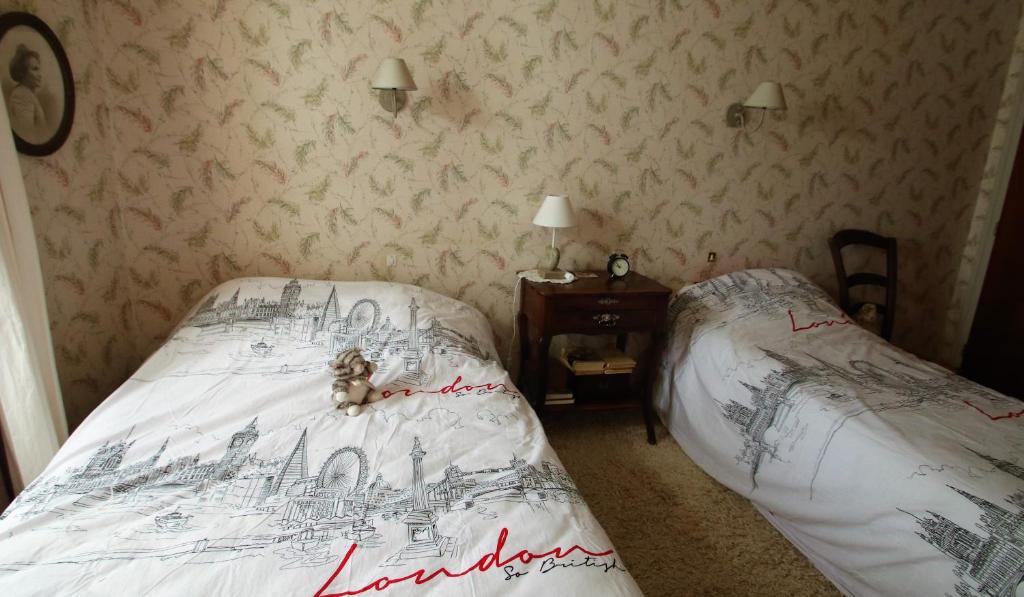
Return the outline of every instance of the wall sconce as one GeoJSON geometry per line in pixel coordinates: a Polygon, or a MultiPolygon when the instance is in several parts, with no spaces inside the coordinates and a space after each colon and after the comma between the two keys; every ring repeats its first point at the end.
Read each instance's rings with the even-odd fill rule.
{"type": "Polygon", "coordinates": [[[376,90],[380,90],[379,101],[381,106],[396,117],[398,112],[406,103],[406,91],[418,90],[404,60],[397,58],[386,58],[379,66],[372,80],[371,87],[376,90]]]}
{"type": "Polygon", "coordinates": [[[761,118],[758,124],[751,132],[755,132],[763,125],[766,114],[769,110],[786,110],[787,106],[781,85],[777,82],[767,81],[761,83],[744,103],[734,103],[728,107],[726,117],[727,126],[733,128],[746,128],[746,120],[745,115],[746,109],[761,109],[761,118]]]}

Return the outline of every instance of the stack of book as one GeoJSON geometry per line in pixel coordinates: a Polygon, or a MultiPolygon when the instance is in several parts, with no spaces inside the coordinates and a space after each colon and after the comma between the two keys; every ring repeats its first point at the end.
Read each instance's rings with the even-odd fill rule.
{"type": "Polygon", "coordinates": [[[573,404],[575,402],[574,395],[571,391],[566,391],[562,392],[548,392],[545,399],[545,405],[552,406],[573,404]]]}
{"type": "Polygon", "coordinates": [[[573,392],[569,389],[568,376],[567,371],[562,367],[552,361],[548,368],[549,374],[548,386],[549,388],[545,398],[545,405],[569,405],[574,403],[575,401],[573,392]]]}
{"type": "Polygon", "coordinates": [[[567,373],[571,372],[569,387],[576,395],[576,403],[592,403],[610,401],[620,401],[631,395],[632,373],[636,365],[636,361],[619,350],[611,349],[597,349],[574,347],[563,351],[561,361],[564,366],[560,368],[567,373]]]}
{"type": "Polygon", "coordinates": [[[615,374],[631,374],[636,365],[636,361],[621,351],[614,349],[596,349],[577,347],[564,349],[561,359],[562,364],[576,376],[615,374]]]}

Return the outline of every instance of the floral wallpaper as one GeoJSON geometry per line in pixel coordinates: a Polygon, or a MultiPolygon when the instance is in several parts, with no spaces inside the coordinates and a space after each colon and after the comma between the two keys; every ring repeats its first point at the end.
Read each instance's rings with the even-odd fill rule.
{"type": "Polygon", "coordinates": [[[58,153],[44,158],[22,157],[20,164],[30,202],[39,249],[57,365],[69,423],[76,425],[140,363],[130,300],[130,280],[125,265],[126,235],[119,216],[121,200],[113,180],[109,149],[115,142],[111,126],[94,116],[102,111],[107,99],[103,87],[102,50],[84,20],[80,3],[0,2],[0,12],[25,11],[39,15],[57,33],[70,57],[75,77],[78,108],[70,139],[58,153]]]}
{"type": "Polygon", "coordinates": [[[567,193],[578,210],[579,226],[560,235],[565,267],[602,267],[609,252],[628,252],[636,269],[669,285],[747,266],[776,265],[800,269],[828,288],[835,287],[826,240],[836,229],[861,226],[901,239],[901,302],[895,329],[898,345],[935,357],[943,328],[934,322],[949,306],[1019,20],[1019,0],[842,3],[819,0],[659,0],[625,3],[608,0],[541,0],[517,3],[489,0],[305,0],[98,0],[31,2],[0,0],[0,9],[28,9],[48,21],[66,43],[77,79],[80,105],[70,143],[50,158],[22,160],[34,206],[64,391],[81,417],[153,349],[195,300],[219,282],[242,274],[412,282],[463,299],[484,311],[507,346],[511,333],[515,271],[535,266],[548,236],[529,221],[544,194],[567,193]],[[762,79],[783,81],[790,108],[753,133],[724,126],[726,105],[744,99],[762,79]],[[419,87],[396,119],[382,109],[367,83],[382,57],[406,58],[419,87]]]}

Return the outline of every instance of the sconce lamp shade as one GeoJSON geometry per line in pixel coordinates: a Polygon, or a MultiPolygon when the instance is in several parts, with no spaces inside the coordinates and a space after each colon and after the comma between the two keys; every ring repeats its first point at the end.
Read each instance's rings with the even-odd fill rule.
{"type": "Polygon", "coordinates": [[[572,227],[576,225],[575,219],[571,204],[567,196],[557,196],[549,195],[545,199],[533,220],[533,224],[540,226],[551,228],[563,228],[572,227]]]}
{"type": "Polygon", "coordinates": [[[381,90],[393,90],[412,91],[417,89],[410,72],[404,60],[397,58],[386,58],[379,66],[372,80],[371,88],[381,90]]]}
{"type": "Polygon", "coordinates": [[[744,103],[744,107],[749,108],[756,108],[770,110],[785,110],[787,106],[781,85],[777,82],[767,81],[761,83],[744,103]]]}

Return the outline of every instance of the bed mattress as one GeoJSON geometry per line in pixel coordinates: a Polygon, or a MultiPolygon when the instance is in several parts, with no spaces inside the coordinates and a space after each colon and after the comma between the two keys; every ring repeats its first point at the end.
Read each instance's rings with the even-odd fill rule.
{"type": "Polygon", "coordinates": [[[75,431],[47,468],[0,517],[0,595],[100,595],[436,595],[641,594],[548,443],[539,422],[496,359],[489,326],[479,312],[462,303],[416,287],[384,283],[337,283],[252,277],[225,283],[210,293],[139,370],[75,431]],[[388,396],[354,417],[332,407],[327,363],[338,351],[354,346],[381,366],[370,380],[388,396]]]}
{"type": "Polygon", "coordinates": [[[681,289],[671,307],[672,331],[657,384],[655,402],[660,416],[687,454],[710,475],[748,498],[845,593],[855,595],[1024,595],[1024,403],[975,384],[892,346],[848,320],[823,291],[798,273],[784,270],[750,270],[730,274],[681,289]]]}

